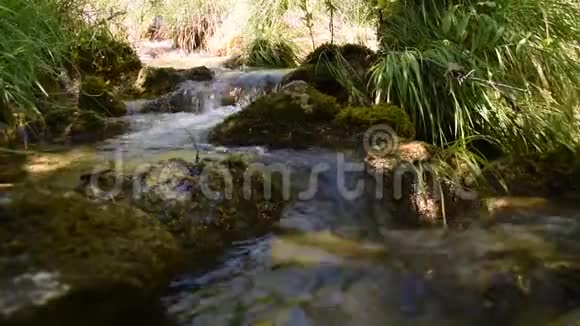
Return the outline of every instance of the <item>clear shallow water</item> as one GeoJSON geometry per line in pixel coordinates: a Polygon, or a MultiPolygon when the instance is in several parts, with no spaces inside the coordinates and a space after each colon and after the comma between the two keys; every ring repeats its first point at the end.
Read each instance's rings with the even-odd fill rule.
{"type": "MultiPolygon", "coordinates": [[[[511,325],[523,320],[532,320],[543,326],[546,316],[542,310],[529,308],[535,306],[543,308],[553,305],[561,309],[567,299],[564,286],[555,281],[534,286],[539,293],[532,303],[522,301],[514,287],[517,281],[511,278],[512,269],[523,266],[519,259],[558,259],[559,247],[571,248],[574,254],[580,250],[572,239],[580,232],[579,213],[563,216],[518,216],[492,227],[475,226],[467,230],[448,234],[441,230],[402,231],[385,229],[385,220],[389,218],[388,202],[362,197],[348,200],[339,194],[337,164],[340,155],[350,163],[358,160],[353,154],[316,149],[298,151],[286,149],[272,151],[262,148],[225,148],[206,143],[208,131],[228,116],[242,109],[243,105],[279,80],[282,72],[261,72],[248,73],[226,73],[210,84],[188,83],[181,85],[192,90],[189,94],[203,98],[195,103],[203,103],[200,110],[190,113],[132,115],[126,118],[132,123],[128,133],[106,142],[99,150],[106,158],[119,151],[130,158],[185,156],[193,158],[197,150],[203,154],[235,152],[252,152],[265,164],[283,164],[291,170],[291,187],[293,195],[308,188],[311,169],[325,163],[330,169],[317,177],[318,191],[307,199],[295,199],[288,205],[277,228],[263,237],[235,243],[210,270],[180,276],[174,280],[162,301],[169,315],[180,325],[475,325],[511,325]],[[216,99],[222,91],[234,85],[245,89],[246,98],[237,106],[218,106],[216,99]],[[501,289],[501,301],[490,306],[484,290],[494,287],[501,289]]],[[[361,171],[346,175],[344,182],[350,186],[365,177],[361,171]]]]}

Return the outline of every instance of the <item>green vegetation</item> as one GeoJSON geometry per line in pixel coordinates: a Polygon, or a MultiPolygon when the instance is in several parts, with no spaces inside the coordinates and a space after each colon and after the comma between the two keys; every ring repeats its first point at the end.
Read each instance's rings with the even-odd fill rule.
{"type": "Polygon", "coordinates": [[[522,154],[552,151],[561,147],[578,148],[578,120],[574,118],[574,110],[579,101],[580,64],[573,48],[580,38],[580,18],[577,5],[568,0],[528,0],[516,2],[501,0],[492,2],[462,1],[439,1],[435,2],[399,1],[384,5],[383,19],[379,30],[383,51],[372,73],[377,101],[391,102],[399,105],[408,112],[415,123],[420,137],[443,146],[452,141],[458,141],[466,148],[470,140],[477,137],[499,146],[503,153],[522,154]]]}
{"type": "MultiPolygon", "coordinates": [[[[33,136],[61,134],[62,125],[75,125],[81,128],[87,127],[106,126],[103,118],[109,116],[119,116],[125,113],[124,105],[113,97],[113,84],[123,83],[126,79],[136,75],[141,65],[136,53],[121,34],[113,34],[110,29],[114,27],[109,21],[97,15],[90,20],[85,15],[83,9],[86,3],[80,0],[16,1],[9,0],[0,4],[0,28],[4,36],[0,42],[0,123],[7,125],[11,128],[21,128],[20,135],[32,132],[33,136]],[[76,108],[76,79],[92,76],[85,79],[80,87],[79,105],[80,109],[76,108]],[[63,120],[53,118],[65,112],[75,113],[63,120]],[[57,127],[47,123],[58,123],[57,127]],[[87,109],[93,113],[81,112],[87,109]],[[78,119],[83,123],[72,122],[78,119]]],[[[11,135],[2,143],[13,143],[17,133],[4,130],[4,135],[11,135]]],[[[98,134],[105,134],[104,130],[90,128],[98,134]]]]}
{"type": "Polygon", "coordinates": [[[307,55],[300,67],[285,77],[282,83],[284,84],[296,80],[302,80],[307,82],[323,93],[336,97],[339,102],[357,105],[369,105],[373,102],[367,88],[369,81],[369,71],[376,56],[374,52],[365,46],[353,44],[346,44],[338,46],[330,43],[325,43],[318,47],[312,52],[307,55]]]}
{"type": "Polygon", "coordinates": [[[274,42],[270,39],[260,37],[253,40],[248,46],[246,53],[247,58],[244,60],[246,65],[258,67],[272,67],[287,68],[294,67],[297,62],[295,45],[290,42],[283,39],[279,39],[274,42]]]}
{"type": "Polygon", "coordinates": [[[133,74],[141,68],[141,63],[134,49],[126,40],[122,40],[119,36],[115,36],[106,25],[99,25],[94,28],[87,28],[77,33],[74,42],[71,47],[70,59],[73,69],[77,69],[84,75],[97,75],[109,80],[118,80],[125,75],[133,74]]]}
{"type": "Polygon", "coordinates": [[[177,262],[180,250],[177,242],[154,218],[127,206],[112,204],[100,206],[76,194],[66,195],[29,191],[18,195],[10,206],[1,208],[4,224],[1,229],[0,256],[5,257],[12,257],[24,254],[29,255],[36,267],[59,271],[67,282],[73,286],[95,290],[106,280],[115,284],[153,290],[162,285],[177,262]]]}
{"type": "Polygon", "coordinates": [[[126,115],[127,112],[126,105],[112,94],[112,89],[109,83],[101,77],[87,76],[81,82],[78,107],[83,110],[96,112],[105,117],[118,117],[126,115]]]}
{"type": "Polygon", "coordinates": [[[62,1],[50,0],[41,2],[30,0],[6,0],[0,6],[0,29],[3,35],[0,44],[0,122],[11,124],[22,124],[25,116],[32,116],[38,114],[35,102],[35,98],[43,95],[44,86],[40,82],[45,76],[54,79],[62,72],[58,69],[63,66],[68,58],[67,53],[73,39],[71,27],[80,21],[69,12],[58,13],[65,9],[62,1]]]}

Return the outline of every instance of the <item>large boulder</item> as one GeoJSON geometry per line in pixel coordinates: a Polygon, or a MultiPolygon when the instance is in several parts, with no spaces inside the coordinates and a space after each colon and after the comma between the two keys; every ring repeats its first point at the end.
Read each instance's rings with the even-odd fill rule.
{"type": "Polygon", "coordinates": [[[181,258],[181,250],[176,240],[155,218],[133,207],[110,203],[104,205],[96,204],[74,193],[57,193],[49,190],[28,190],[14,193],[0,205],[0,284],[0,322],[15,325],[89,325],[120,324],[119,318],[130,318],[127,322],[138,320],[138,314],[132,317],[125,315],[130,311],[136,311],[143,304],[153,299],[172,277],[181,258]]]}
{"type": "Polygon", "coordinates": [[[126,104],[114,96],[112,90],[107,82],[101,77],[88,76],[83,79],[80,86],[80,92],[78,100],[78,106],[80,110],[88,111],[92,111],[97,113],[104,117],[120,117],[127,114],[126,104]]]}
{"type": "MultiPolygon", "coordinates": [[[[468,217],[467,213],[479,214],[479,197],[475,190],[455,180],[450,180],[441,176],[438,169],[440,163],[436,148],[428,144],[416,141],[406,142],[399,142],[395,140],[370,149],[365,160],[367,170],[378,182],[383,188],[387,208],[392,210],[391,214],[392,218],[391,224],[395,226],[409,227],[445,225],[457,225],[470,219],[459,219],[459,217],[468,217]]],[[[458,167],[457,176],[463,173],[467,176],[463,179],[468,180],[470,171],[463,171],[458,167]]]]}
{"type": "Polygon", "coordinates": [[[215,159],[206,159],[193,163],[178,159],[172,159],[141,167],[132,175],[115,179],[115,174],[110,171],[85,176],[82,185],[78,188],[87,196],[100,199],[131,202],[145,211],[155,215],[159,220],[192,254],[207,255],[220,251],[232,241],[252,237],[264,232],[279,219],[283,204],[283,200],[280,183],[277,176],[271,176],[263,169],[254,170],[247,158],[232,156],[223,160],[215,159]],[[119,191],[112,193],[108,192],[117,183],[119,191]]]}
{"type": "Polygon", "coordinates": [[[350,98],[349,90],[345,86],[344,81],[339,80],[337,76],[343,76],[348,78],[350,83],[360,91],[366,93],[366,86],[368,83],[369,71],[373,63],[375,55],[373,51],[363,46],[351,44],[347,44],[340,46],[324,44],[308,55],[300,67],[286,75],[281,82],[282,85],[298,80],[305,81],[323,93],[336,97],[339,102],[344,103],[354,100],[350,98]]]}
{"type": "Polygon", "coordinates": [[[134,86],[144,95],[157,96],[165,94],[175,90],[178,85],[183,82],[188,80],[195,81],[211,81],[214,77],[214,72],[204,66],[196,67],[188,69],[176,69],[171,67],[165,68],[160,68],[147,66],[141,70],[134,86]]]}

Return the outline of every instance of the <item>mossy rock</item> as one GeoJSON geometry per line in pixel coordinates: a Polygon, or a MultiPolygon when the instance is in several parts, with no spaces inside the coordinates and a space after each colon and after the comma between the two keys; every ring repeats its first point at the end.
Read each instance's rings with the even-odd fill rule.
{"type": "Polygon", "coordinates": [[[289,147],[300,148],[324,143],[326,130],[340,109],[334,98],[321,93],[304,82],[295,82],[284,87],[279,91],[259,98],[242,111],[229,117],[210,133],[210,141],[225,145],[266,145],[272,147],[289,147]]]}
{"type": "Polygon", "coordinates": [[[127,114],[127,109],[125,104],[113,95],[112,90],[104,79],[100,77],[88,76],[83,79],[81,83],[78,104],[79,110],[92,111],[98,113],[105,117],[119,117],[127,114]]]}
{"type": "Polygon", "coordinates": [[[406,112],[397,106],[384,104],[371,107],[351,107],[341,110],[335,118],[335,124],[341,127],[348,128],[353,131],[365,131],[376,125],[386,125],[394,131],[397,138],[413,139],[415,135],[415,131],[414,126],[406,112]]]}
{"type": "Polygon", "coordinates": [[[137,53],[130,43],[125,40],[115,37],[104,25],[103,27],[86,29],[78,34],[76,40],[70,50],[70,71],[80,71],[82,76],[87,76],[94,75],[101,76],[108,80],[116,81],[126,75],[139,71],[143,67],[137,53]]]}
{"type": "MultiPolygon", "coordinates": [[[[34,291],[52,291],[51,300],[40,300],[47,302],[24,301],[11,308],[10,316],[6,315],[6,306],[1,306],[0,319],[16,320],[15,325],[28,325],[41,320],[43,325],[70,325],[69,316],[85,315],[87,325],[95,325],[91,320],[110,320],[117,311],[153,298],[171,279],[182,257],[182,251],[174,237],[153,217],[144,213],[133,207],[111,203],[99,205],[73,193],[58,193],[46,190],[26,189],[11,195],[11,203],[0,206],[0,279],[10,283],[10,279],[20,278],[37,273],[51,279],[37,283],[41,290],[22,288],[21,292],[31,291],[30,298],[35,296],[34,291]],[[80,306],[84,311],[76,311],[80,306]],[[135,301],[126,302],[130,298],[135,301]]],[[[13,283],[15,292],[19,290],[18,283],[13,283]]]]}
{"type": "Polygon", "coordinates": [[[94,111],[86,111],[73,108],[60,108],[56,107],[47,112],[44,117],[44,125],[33,127],[35,134],[49,140],[58,142],[62,141],[76,143],[88,143],[97,141],[112,137],[122,133],[127,129],[127,122],[122,120],[107,119],[94,111]]]}
{"type": "Polygon", "coordinates": [[[145,95],[156,96],[163,95],[175,90],[178,85],[183,82],[188,80],[195,81],[211,81],[214,77],[214,72],[204,66],[195,67],[190,69],[160,68],[147,66],[142,69],[139,74],[135,83],[136,88],[145,95]]]}
{"type": "MultiPolygon", "coordinates": [[[[248,160],[235,156],[220,160],[204,160],[194,163],[178,159],[172,159],[144,167],[138,173],[124,178],[122,184],[122,191],[113,199],[117,201],[128,200],[145,211],[157,216],[161,222],[183,245],[192,255],[207,256],[218,253],[235,240],[247,239],[266,232],[273,223],[279,219],[284,201],[281,192],[280,184],[276,176],[271,179],[272,189],[267,188],[269,178],[265,171],[253,171],[248,160]],[[249,194],[245,193],[245,189],[252,190],[249,194]]],[[[79,188],[88,196],[107,200],[98,189],[88,183],[88,176],[79,188]]],[[[107,171],[94,179],[99,181],[99,188],[108,189],[114,184],[115,175],[107,171]]]]}
{"type": "Polygon", "coordinates": [[[347,74],[352,77],[351,81],[355,87],[364,93],[368,83],[369,71],[375,59],[375,53],[371,50],[364,46],[353,44],[346,44],[341,46],[333,45],[327,43],[320,46],[307,56],[300,67],[286,75],[281,82],[282,85],[298,80],[305,81],[323,93],[336,97],[339,102],[346,103],[352,100],[347,90],[336,77],[332,73],[334,67],[341,67],[347,70],[347,74]]]}
{"type": "Polygon", "coordinates": [[[492,192],[520,196],[536,196],[560,199],[566,199],[563,197],[570,197],[567,199],[580,199],[580,154],[569,149],[563,148],[549,153],[519,157],[510,157],[498,160],[492,163],[486,175],[492,192]]]}

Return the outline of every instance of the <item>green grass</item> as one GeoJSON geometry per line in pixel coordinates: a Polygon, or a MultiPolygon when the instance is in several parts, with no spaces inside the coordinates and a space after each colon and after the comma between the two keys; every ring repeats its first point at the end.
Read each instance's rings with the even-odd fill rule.
{"type": "Polygon", "coordinates": [[[580,15],[577,5],[567,0],[503,0],[487,2],[453,0],[435,1],[402,0],[386,6],[380,34],[383,51],[371,74],[377,102],[393,102],[408,111],[422,137],[444,147],[453,141],[467,149],[470,138],[479,137],[499,145],[505,154],[522,154],[552,151],[560,147],[578,148],[578,121],[572,117],[580,96],[580,61],[572,46],[580,40],[580,15]]]}
{"type": "Polygon", "coordinates": [[[281,37],[276,38],[272,37],[265,37],[261,36],[254,39],[249,43],[245,52],[247,57],[245,63],[250,66],[259,67],[284,68],[290,68],[296,66],[297,58],[296,51],[296,47],[294,43],[281,37]]]}
{"type": "Polygon", "coordinates": [[[67,52],[74,37],[70,27],[77,23],[65,10],[69,10],[67,6],[75,6],[72,2],[57,0],[36,1],[32,0],[5,0],[0,5],[0,28],[2,35],[0,43],[0,121],[10,124],[29,116],[37,115],[38,111],[35,105],[35,99],[39,96],[45,96],[45,86],[42,81],[47,79],[55,80],[67,59],[67,52]]]}

